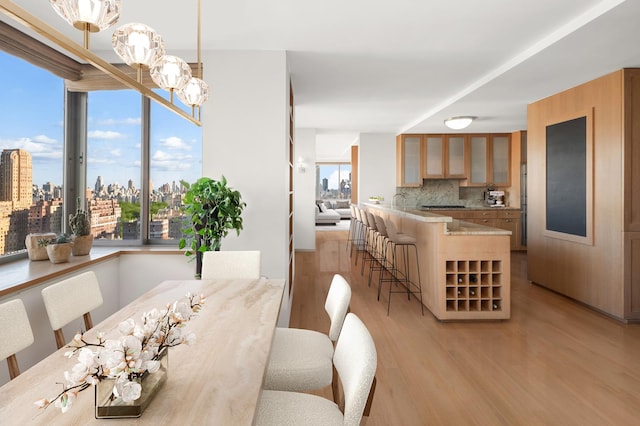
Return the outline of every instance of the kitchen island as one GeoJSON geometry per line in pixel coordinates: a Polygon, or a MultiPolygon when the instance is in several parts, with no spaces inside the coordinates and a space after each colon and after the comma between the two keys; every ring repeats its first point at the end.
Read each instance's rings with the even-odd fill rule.
{"type": "MultiPolygon", "coordinates": [[[[417,241],[418,257],[423,296],[423,304],[440,320],[497,320],[510,319],[510,231],[484,226],[480,224],[457,220],[447,216],[411,208],[399,209],[383,205],[365,203],[364,208],[380,216],[386,221],[390,220],[395,224],[399,231],[415,237],[417,241]]],[[[415,258],[410,258],[409,278],[414,282],[418,282],[415,258]]]]}

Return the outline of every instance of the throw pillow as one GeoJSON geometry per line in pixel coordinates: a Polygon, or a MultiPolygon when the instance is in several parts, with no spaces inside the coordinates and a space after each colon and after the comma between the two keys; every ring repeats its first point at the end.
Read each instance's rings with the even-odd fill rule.
{"type": "Polygon", "coordinates": [[[327,210],[327,208],[325,204],[323,203],[319,203],[318,206],[321,212],[326,212],[327,210]]]}
{"type": "Polygon", "coordinates": [[[340,201],[336,201],[336,208],[340,208],[341,209],[345,208],[349,208],[349,201],[343,200],[338,200],[340,201]]]}

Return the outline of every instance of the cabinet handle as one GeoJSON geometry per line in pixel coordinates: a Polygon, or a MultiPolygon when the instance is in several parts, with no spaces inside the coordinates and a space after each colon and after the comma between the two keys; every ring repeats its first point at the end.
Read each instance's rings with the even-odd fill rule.
{"type": "Polygon", "coordinates": [[[490,222],[486,219],[482,221],[485,223],[487,223],[490,222]]]}

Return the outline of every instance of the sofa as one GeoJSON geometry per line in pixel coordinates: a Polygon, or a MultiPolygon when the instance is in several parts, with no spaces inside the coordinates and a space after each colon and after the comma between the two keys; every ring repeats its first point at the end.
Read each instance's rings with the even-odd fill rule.
{"type": "Polygon", "coordinates": [[[329,224],[335,225],[340,222],[341,218],[339,213],[332,209],[327,208],[327,206],[322,203],[316,203],[315,210],[315,221],[316,225],[329,224]]]}
{"type": "Polygon", "coordinates": [[[320,201],[324,203],[328,210],[332,210],[338,213],[341,219],[351,219],[350,200],[331,200],[326,200],[320,201]]]}

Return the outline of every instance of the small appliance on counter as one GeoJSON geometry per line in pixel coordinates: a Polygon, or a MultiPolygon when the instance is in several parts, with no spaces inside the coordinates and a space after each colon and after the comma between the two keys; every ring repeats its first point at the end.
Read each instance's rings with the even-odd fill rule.
{"type": "Polygon", "coordinates": [[[489,190],[488,193],[486,201],[491,207],[504,207],[505,205],[505,191],[503,191],[489,190]]]}

